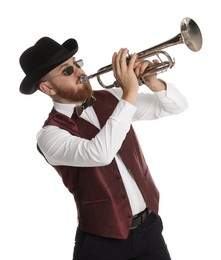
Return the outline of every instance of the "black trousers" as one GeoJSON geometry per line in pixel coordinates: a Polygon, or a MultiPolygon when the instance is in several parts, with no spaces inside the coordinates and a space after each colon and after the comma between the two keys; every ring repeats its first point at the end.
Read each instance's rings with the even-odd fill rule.
{"type": "Polygon", "coordinates": [[[171,260],[166,244],[162,235],[163,225],[160,216],[156,216],[156,215],[152,213],[146,218],[145,222],[140,225],[136,228],[131,230],[127,239],[126,240],[107,238],[97,236],[85,233],[79,230],[78,229],[76,233],[74,253],[73,260],[171,260]]]}

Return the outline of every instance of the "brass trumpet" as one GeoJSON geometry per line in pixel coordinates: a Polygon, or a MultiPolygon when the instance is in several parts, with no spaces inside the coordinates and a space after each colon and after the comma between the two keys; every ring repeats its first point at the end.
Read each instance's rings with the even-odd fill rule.
{"type": "MultiPolygon", "coordinates": [[[[174,45],[185,43],[186,46],[191,50],[195,52],[199,51],[201,49],[203,40],[202,39],[202,35],[200,30],[198,26],[193,19],[186,17],[181,21],[180,30],[181,32],[177,35],[169,40],[150,48],[143,51],[137,53],[138,60],[143,60],[152,56],[156,56],[160,59],[159,63],[155,63],[146,69],[143,75],[142,75],[138,79],[141,84],[145,83],[144,78],[145,77],[152,74],[157,74],[165,71],[169,68],[171,68],[174,66],[175,62],[170,56],[167,52],[163,51],[162,49],[170,47],[174,45]],[[162,61],[158,54],[164,55],[168,60],[162,61]]],[[[116,82],[110,85],[104,85],[100,77],[101,75],[111,71],[112,69],[112,65],[107,65],[107,66],[100,68],[97,73],[92,74],[89,76],[85,75],[81,76],[80,81],[82,83],[84,83],[95,76],[102,87],[108,89],[114,87],[118,87],[116,82]]],[[[130,55],[126,58],[130,60],[130,55]]]]}

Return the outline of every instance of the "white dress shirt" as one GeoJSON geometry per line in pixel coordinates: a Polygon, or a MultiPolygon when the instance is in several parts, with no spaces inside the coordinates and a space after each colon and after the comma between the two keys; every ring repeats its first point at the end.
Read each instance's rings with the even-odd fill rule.
{"type": "MultiPolygon", "coordinates": [[[[107,165],[115,158],[117,164],[125,186],[130,203],[133,215],[137,214],[147,207],[141,193],[132,176],[126,168],[120,157],[117,153],[120,148],[133,121],[142,120],[151,120],[170,115],[179,113],[183,111],[187,108],[187,103],[185,98],[173,84],[167,84],[167,90],[151,93],[139,93],[135,107],[121,98],[123,91],[119,88],[115,88],[108,90],[119,99],[119,103],[103,128],[101,129],[98,119],[92,106],[83,111],[81,117],[97,127],[101,131],[95,137],[89,140],[72,135],[67,131],[55,126],[47,126],[41,129],[37,135],[37,141],[40,148],[48,161],[52,165],[61,165],[81,167],[97,167],[107,165]]],[[[69,117],[72,116],[75,104],[62,104],[54,102],[54,106],[55,110],[69,117]]]]}

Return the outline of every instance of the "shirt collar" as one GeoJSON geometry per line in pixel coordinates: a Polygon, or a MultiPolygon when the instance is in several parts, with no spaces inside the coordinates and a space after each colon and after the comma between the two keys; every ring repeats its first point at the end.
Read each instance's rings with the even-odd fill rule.
{"type": "Polygon", "coordinates": [[[58,112],[63,114],[71,118],[72,115],[74,110],[74,107],[78,105],[76,104],[65,104],[56,102],[52,102],[54,103],[54,109],[58,112]]]}

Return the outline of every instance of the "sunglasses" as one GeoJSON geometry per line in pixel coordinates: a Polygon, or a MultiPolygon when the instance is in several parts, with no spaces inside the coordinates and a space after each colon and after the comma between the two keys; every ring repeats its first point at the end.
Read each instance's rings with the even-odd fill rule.
{"type": "Polygon", "coordinates": [[[81,59],[79,60],[78,60],[74,62],[74,66],[69,66],[68,66],[60,73],[49,78],[44,79],[44,81],[46,81],[61,75],[64,74],[62,75],[68,76],[72,75],[74,72],[74,67],[75,65],[77,68],[81,68],[83,65],[83,60],[81,59]]]}

